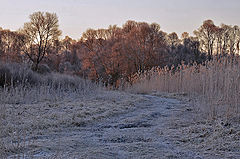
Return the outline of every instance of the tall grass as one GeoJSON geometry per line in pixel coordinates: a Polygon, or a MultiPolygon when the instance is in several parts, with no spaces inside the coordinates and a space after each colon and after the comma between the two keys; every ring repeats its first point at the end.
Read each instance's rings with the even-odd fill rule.
{"type": "MultiPolygon", "coordinates": [[[[84,98],[91,95],[97,94],[101,89],[98,85],[90,81],[81,79],[81,78],[74,76],[67,75],[55,73],[51,73],[41,74],[34,72],[26,65],[13,63],[0,63],[0,158],[4,158],[10,153],[9,150],[14,151],[13,153],[17,153],[17,151],[22,151],[26,146],[25,137],[30,135],[33,128],[25,128],[23,124],[21,124],[22,119],[17,119],[21,117],[21,113],[24,113],[25,109],[23,106],[24,104],[35,105],[35,106],[42,102],[51,101],[60,101],[65,99],[70,100],[76,98],[84,98]],[[8,148],[7,145],[12,145],[8,148]]],[[[43,109],[39,107],[38,110],[43,109]]],[[[30,125],[32,121],[29,121],[30,125]]]]}
{"type": "Polygon", "coordinates": [[[168,67],[162,68],[155,68],[141,75],[137,76],[136,81],[131,88],[132,91],[139,93],[149,93],[153,91],[163,92],[178,93],[186,93],[192,99],[197,97],[199,103],[201,107],[200,108],[212,118],[225,117],[229,117],[233,115],[239,115],[240,105],[239,101],[240,99],[240,57],[225,57],[223,58],[216,58],[203,64],[184,65],[184,64],[178,66],[177,68],[173,67],[170,70],[168,67]]]}
{"type": "Polygon", "coordinates": [[[55,73],[41,74],[34,72],[26,65],[22,65],[14,63],[12,64],[6,64],[0,63],[0,104],[7,103],[14,104],[29,103],[36,102],[44,100],[51,100],[59,98],[66,97],[81,96],[85,94],[88,94],[95,91],[100,88],[98,85],[90,81],[81,79],[79,77],[62,74],[55,73]]]}

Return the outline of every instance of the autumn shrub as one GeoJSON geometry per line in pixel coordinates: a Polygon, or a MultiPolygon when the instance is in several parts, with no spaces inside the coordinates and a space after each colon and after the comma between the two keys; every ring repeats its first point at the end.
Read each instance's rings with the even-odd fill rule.
{"type": "Polygon", "coordinates": [[[200,109],[210,116],[212,118],[225,117],[229,117],[233,115],[238,115],[240,107],[239,101],[240,97],[240,57],[227,57],[217,58],[217,57],[212,60],[201,64],[186,65],[182,64],[177,67],[154,68],[151,70],[140,75],[136,78],[135,82],[130,90],[138,93],[149,93],[153,91],[173,93],[185,93],[192,99],[197,97],[197,102],[201,105],[200,109]]]}

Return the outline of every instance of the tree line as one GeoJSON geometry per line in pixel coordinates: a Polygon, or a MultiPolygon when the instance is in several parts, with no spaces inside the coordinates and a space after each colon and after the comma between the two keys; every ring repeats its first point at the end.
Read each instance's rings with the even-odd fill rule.
{"type": "Polygon", "coordinates": [[[67,36],[63,39],[60,39],[61,33],[59,29],[58,18],[55,13],[41,12],[35,12],[29,16],[29,22],[24,23],[23,27],[17,31],[12,31],[0,28],[0,61],[11,62],[26,63],[30,64],[33,70],[41,73],[48,72],[49,70],[63,73],[76,75],[96,81],[100,81],[118,88],[119,82],[132,82],[134,78],[134,74],[143,72],[149,70],[153,67],[165,67],[163,66],[175,67],[182,63],[186,64],[197,63],[199,64],[207,60],[211,60],[212,56],[226,56],[230,55],[234,56],[239,54],[240,38],[240,30],[239,26],[234,26],[222,24],[217,27],[212,20],[206,20],[199,28],[194,31],[194,36],[190,36],[186,31],[180,37],[174,32],[169,34],[161,30],[160,25],[156,23],[149,24],[144,22],[127,21],[122,27],[111,25],[105,29],[89,29],[84,32],[79,40],[75,40],[67,36]]]}

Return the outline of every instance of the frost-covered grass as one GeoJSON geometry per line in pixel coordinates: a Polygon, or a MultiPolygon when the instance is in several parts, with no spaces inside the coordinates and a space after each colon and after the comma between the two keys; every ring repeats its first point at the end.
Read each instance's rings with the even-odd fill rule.
{"type": "Polygon", "coordinates": [[[239,101],[240,97],[240,61],[239,57],[232,58],[226,57],[227,58],[215,59],[202,65],[195,64],[192,66],[181,65],[176,69],[163,68],[165,69],[155,68],[136,78],[136,82],[129,88],[129,92],[149,94],[166,98],[174,98],[186,101],[192,106],[186,110],[193,113],[189,113],[183,112],[180,119],[171,119],[174,121],[174,125],[170,128],[171,132],[167,132],[168,134],[172,134],[171,139],[177,144],[184,149],[195,149],[197,152],[206,154],[206,157],[215,154],[219,158],[239,158],[240,154],[239,148],[240,142],[240,105],[239,101]],[[187,120],[184,120],[184,116],[187,116],[187,120]]]}
{"type": "MultiPolygon", "coordinates": [[[[39,74],[30,70],[27,66],[14,63],[12,64],[5,64],[1,63],[0,66],[0,135],[0,159],[1,155],[6,153],[20,151],[24,148],[27,143],[26,138],[34,132],[39,130],[57,127],[60,125],[74,124],[74,120],[70,123],[68,123],[72,117],[70,113],[64,112],[64,110],[72,111],[69,107],[68,103],[72,103],[76,107],[76,103],[71,102],[78,100],[79,104],[81,99],[83,102],[90,97],[95,97],[99,92],[103,90],[100,86],[90,81],[84,80],[78,77],[54,73],[39,74]],[[62,105],[59,109],[58,105],[62,105]]],[[[78,111],[74,111],[74,113],[78,111]]]]}
{"type": "Polygon", "coordinates": [[[67,129],[70,130],[74,128],[80,127],[84,127],[89,124],[112,116],[132,110],[135,108],[134,102],[142,99],[141,98],[133,95],[116,92],[108,92],[101,90],[97,92],[78,96],[70,97],[64,97],[60,99],[54,100],[45,100],[34,103],[22,104],[4,104],[5,113],[4,114],[5,118],[1,120],[4,124],[2,125],[1,134],[2,150],[5,155],[23,153],[28,148],[32,146],[38,146],[34,142],[34,138],[39,135],[45,135],[51,132],[60,131],[63,129],[67,129]]]}
{"type": "MultiPolygon", "coordinates": [[[[236,102],[239,91],[239,63],[229,63],[227,59],[220,62],[213,61],[205,66],[180,66],[184,67],[174,73],[166,69],[156,69],[145,75],[140,78],[141,80],[134,84],[130,91],[137,93],[155,93],[151,95],[163,97],[162,98],[152,97],[148,97],[159,102],[157,104],[150,100],[146,102],[146,96],[113,91],[106,91],[98,85],[91,82],[72,76],[50,73],[44,75],[40,75],[27,69],[22,69],[12,65],[7,65],[10,74],[6,75],[0,77],[5,80],[4,85],[0,90],[0,159],[9,156],[23,158],[26,154],[30,159],[32,154],[37,154],[42,152],[48,148],[44,143],[45,141],[57,149],[56,139],[62,139],[58,142],[63,146],[61,150],[65,149],[64,142],[68,142],[68,146],[74,144],[69,134],[74,134],[76,130],[83,130],[91,124],[98,123],[101,125],[104,119],[113,119],[118,121],[118,115],[121,117],[127,114],[120,124],[125,124],[133,120],[137,123],[136,115],[140,114],[139,120],[143,120],[144,116],[154,118],[146,122],[166,123],[163,127],[160,126],[156,129],[161,129],[160,135],[174,141],[172,142],[184,149],[194,149],[198,152],[213,154],[231,152],[235,156],[239,154],[239,112],[239,106],[236,102]],[[202,118],[207,114],[211,117],[228,117],[228,119],[207,120],[202,118]],[[180,103],[181,107],[178,107],[178,100],[184,100],[187,104],[180,103]],[[171,98],[177,98],[176,103],[172,102],[171,98]],[[59,137],[55,135],[66,135],[66,137],[59,137]],[[169,112],[169,114],[164,116],[164,111],[169,112]],[[157,115],[163,114],[160,119],[157,115]],[[51,137],[55,137],[53,142],[51,137]]],[[[53,154],[52,158],[61,158],[61,152],[58,154],[53,154]]],[[[156,123],[145,126],[155,132],[155,129],[150,128],[156,123]]],[[[114,124],[110,122],[113,126],[113,131],[118,131],[114,124]]],[[[97,151],[101,151],[101,148],[95,147],[97,151]]],[[[50,149],[46,152],[57,152],[50,149]]],[[[147,144],[151,140],[144,140],[147,144]]],[[[145,128],[139,127],[140,131],[145,128]]],[[[104,129],[109,129],[107,125],[104,129]]],[[[147,134],[152,132],[147,130],[147,134]]]]}
{"type": "Polygon", "coordinates": [[[178,135],[181,136],[178,140],[179,144],[183,147],[191,148],[196,150],[199,152],[206,154],[207,155],[205,156],[214,154],[220,158],[222,158],[222,156],[226,156],[223,158],[239,158],[240,156],[240,128],[239,126],[240,122],[239,118],[233,118],[229,120],[224,120],[218,119],[214,121],[208,121],[204,120],[200,122],[198,122],[194,124],[190,124],[189,126],[180,128],[176,134],[180,134],[178,135]]]}
{"type": "Polygon", "coordinates": [[[32,103],[44,100],[58,100],[58,98],[69,96],[89,94],[89,93],[94,92],[100,88],[97,84],[94,83],[87,80],[84,80],[78,77],[62,74],[55,73],[39,74],[33,71],[26,65],[22,65],[14,63],[12,64],[4,64],[0,63],[0,103],[10,103],[17,104],[32,103]]]}
{"type": "MultiPolygon", "coordinates": [[[[72,76],[53,73],[42,75],[33,72],[27,68],[23,69],[21,68],[22,66],[16,64],[12,65],[7,64],[0,68],[0,73],[3,72],[1,77],[2,81],[4,78],[4,84],[0,89],[0,158],[3,158],[12,154],[22,154],[17,157],[25,158],[21,155],[25,155],[29,148],[39,145],[35,141],[37,136],[45,135],[49,133],[66,129],[70,130],[74,128],[83,127],[94,122],[131,110],[135,108],[134,102],[142,99],[137,96],[119,92],[106,91],[101,86],[86,80],[72,76]]],[[[56,153],[55,155],[59,157],[56,153]]]]}
{"type": "Polygon", "coordinates": [[[150,93],[154,91],[160,92],[175,93],[185,94],[192,99],[198,103],[200,109],[210,118],[215,119],[220,117],[227,118],[234,116],[238,116],[240,111],[240,106],[239,102],[240,96],[240,61],[239,57],[231,58],[233,57],[228,57],[219,59],[215,58],[211,61],[201,65],[194,64],[193,66],[181,65],[176,69],[170,69],[167,67],[163,69],[159,68],[154,68],[148,72],[140,76],[138,76],[136,82],[130,89],[132,92],[141,93],[150,93]]]}

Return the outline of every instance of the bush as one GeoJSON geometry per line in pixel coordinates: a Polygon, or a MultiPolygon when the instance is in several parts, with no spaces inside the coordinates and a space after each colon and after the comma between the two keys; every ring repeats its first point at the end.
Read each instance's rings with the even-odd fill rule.
{"type": "Polygon", "coordinates": [[[36,85],[40,83],[41,81],[41,77],[36,73],[31,70],[27,65],[23,65],[15,63],[7,63],[9,64],[4,63],[0,63],[0,86],[4,87],[5,86],[16,86],[20,84],[25,84],[36,85]]]}
{"type": "Polygon", "coordinates": [[[51,70],[47,64],[42,64],[40,65],[39,65],[38,69],[38,73],[42,74],[46,74],[51,73],[51,70]]]}
{"type": "Polygon", "coordinates": [[[64,74],[54,73],[40,74],[31,70],[27,65],[23,65],[15,63],[8,64],[0,63],[0,85],[3,87],[0,90],[0,103],[30,103],[34,101],[39,101],[46,99],[59,98],[59,97],[80,95],[88,93],[95,91],[99,88],[98,85],[90,81],[82,79],[76,76],[72,76],[64,74]]]}
{"type": "Polygon", "coordinates": [[[0,86],[3,87],[5,86],[3,85],[10,85],[11,81],[11,76],[12,76],[9,68],[7,67],[5,66],[7,65],[1,65],[0,63],[0,86]]]}

